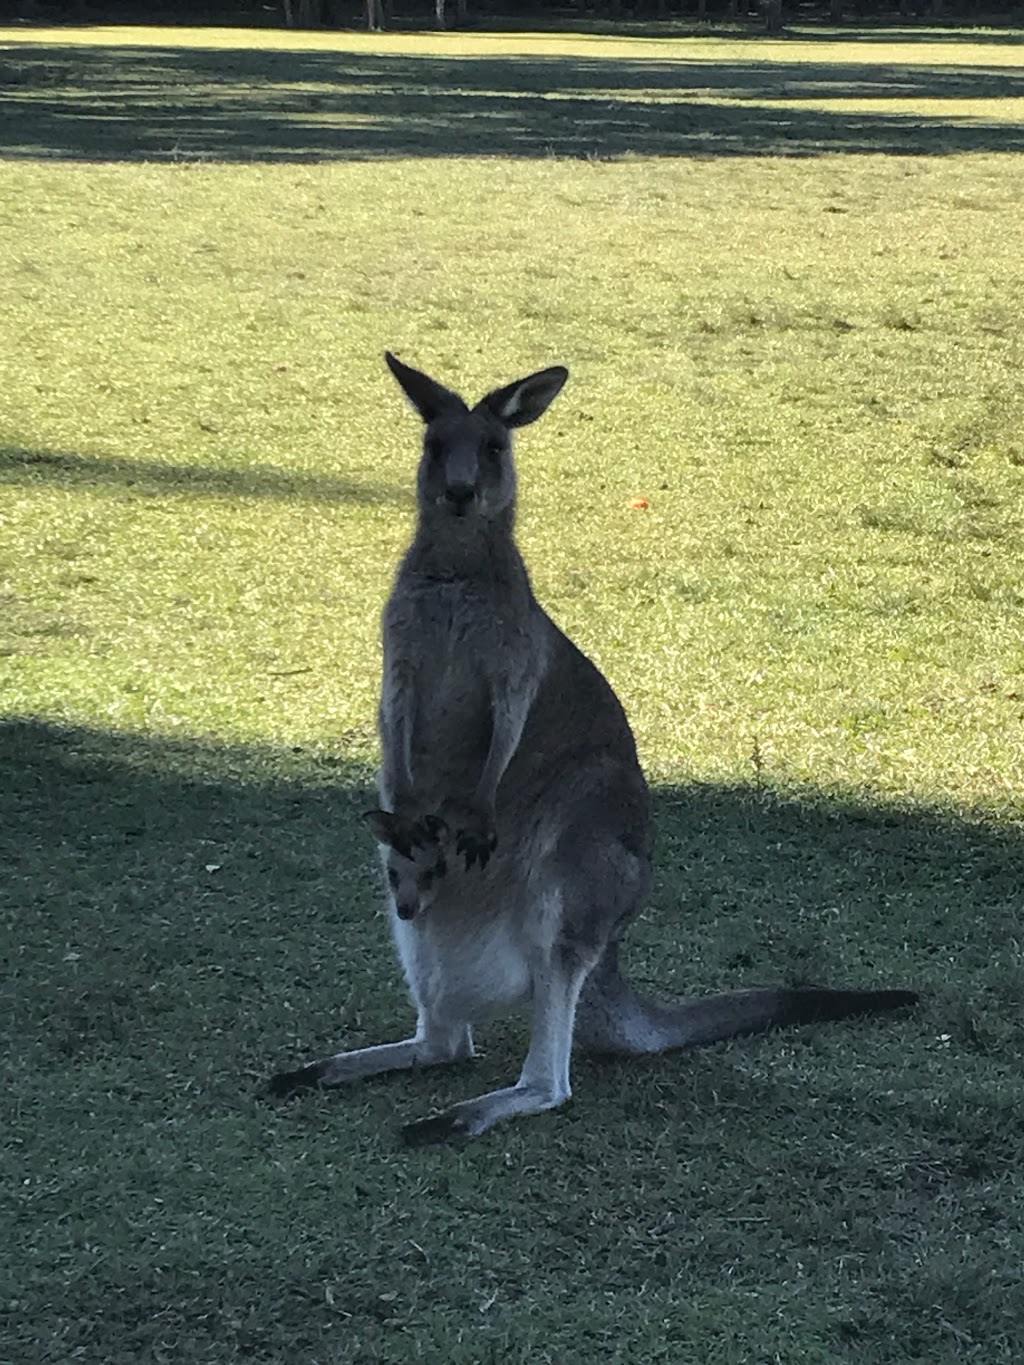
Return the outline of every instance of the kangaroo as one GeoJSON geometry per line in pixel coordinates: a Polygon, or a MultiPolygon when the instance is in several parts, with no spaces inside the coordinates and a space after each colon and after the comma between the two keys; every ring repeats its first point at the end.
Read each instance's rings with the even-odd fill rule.
{"type": "Polygon", "coordinates": [[[457,394],[387,353],[387,365],[426,427],[417,479],[418,523],[383,614],[383,682],[379,718],[382,758],[378,787],[381,809],[366,814],[379,846],[395,944],[417,1014],[416,1032],[406,1040],[344,1052],[272,1078],[272,1091],[281,1097],[305,1086],[336,1086],[371,1074],[471,1059],[474,1025],[495,1012],[528,1002],[532,1018],[529,1048],[518,1081],[404,1127],[410,1145],[481,1135],[504,1119],[551,1110],[571,1098],[570,1063],[574,1044],[598,1053],[637,1055],[706,1044],[785,1025],[836,1019],[913,1004],[911,991],[761,987],[663,1005],[636,995],[619,972],[618,947],[623,930],[643,906],[651,885],[651,800],[624,709],[604,676],[554,623],[535,598],[514,534],[516,483],[511,433],[542,416],[568,379],[565,367],[551,367],[489,393],[472,408],[457,394]]]}

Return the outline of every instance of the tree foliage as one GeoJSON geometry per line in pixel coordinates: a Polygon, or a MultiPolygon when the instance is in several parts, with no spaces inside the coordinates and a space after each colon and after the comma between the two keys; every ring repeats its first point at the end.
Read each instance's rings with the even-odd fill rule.
{"type": "Polygon", "coordinates": [[[561,4],[537,2],[514,5],[504,0],[366,0],[360,5],[344,0],[282,0],[286,24],[349,27],[363,21],[369,29],[434,27],[444,29],[518,23],[525,27],[574,27],[582,21],[626,27],[639,24],[673,23],[759,22],[771,33],[782,32],[786,23],[811,22],[882,24],[918,19],[975,25],[1000,25],[1024,23],[1023,0],[868,0],[574,0],[561,4]]]}
{"type": "Polygon", "coordinates": [[[559,4],[540,0],[332,0],[180,0],[157,0],[156,5],[135,0],[15,0],[15,17],[27,21],[88,22],[199,23],[261,25],[274,24],[295,28],[355,28],[413,30],[427,28],[576,28],[580,25],[656,35],[659,24],[683,27],[729,23],[762,28],[770,33],[783,33],[787,24],[821,23],[881,26],[920,20],[953,25],[992,26],[1024,25],[1024,0],[564,0],[559,4]]]}

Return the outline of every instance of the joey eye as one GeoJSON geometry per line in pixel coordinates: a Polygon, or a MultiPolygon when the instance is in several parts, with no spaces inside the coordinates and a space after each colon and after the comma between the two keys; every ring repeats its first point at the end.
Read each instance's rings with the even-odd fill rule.
{"type": "Polygon", "coordinates": [[[388,881],[392,889],[397,889],[399,882],[399,877],[395,867],[388,867],[387,872],[388,881]]]}

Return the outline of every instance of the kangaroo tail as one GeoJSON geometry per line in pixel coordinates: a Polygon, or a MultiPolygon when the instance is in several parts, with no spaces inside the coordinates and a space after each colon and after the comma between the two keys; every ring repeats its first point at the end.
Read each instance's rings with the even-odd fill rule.
{"type": "Polygon", "coordinates": [[[579,1045],[594,1052],[631,1055],[656,1053],[675,1048],[695,1047],[786,1026],[838,1020],[866,1013],[885,1012],[917,1003],[917,993],[908,990],[840,989],[816,986],[745,989],[709,997],[695,997],[664,1005],[637,995],[619,973],[616,945],[610,946],[584,986],[577,1014],[576,1035],[579,1045]]]}

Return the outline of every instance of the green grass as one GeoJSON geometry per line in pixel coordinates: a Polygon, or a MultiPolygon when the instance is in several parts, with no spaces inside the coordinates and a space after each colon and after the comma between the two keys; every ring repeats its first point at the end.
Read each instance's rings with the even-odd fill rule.
{"type": "Polygon", "coordinates": [[[982,34],[901,42],[629,41],[566,36],[386,37],[22,29],[0,34],[0,85],[9,115],[0,144],[0,828],[8,1073],[0,1260],[0,1362],[544,1361],[807,1362],[1013,1361],[1024,1333],[1024,1121],[1019,1062],[1024,1043],[1024,488],[1022,75],[1019,46],[982,34]],[[631,937],[631,975],[664,995],[776,979],[919,985],[926,999],[912,1016],[786,1034],[641,1065],[579,1063],[572,1106],[454,1151],[402,1152],[398,1123],[514,1075],[524,1043],[516,1021],[494,1025],[477,1067],[384,1081],[274,1109],[261,1098],[263,1076],[332,1047],[399,1036],[407,1022],[361,812],[374,766],[379,610],[409,527],[418,429],[381,362],[385,346],[471,394],[551,362],[571,365],[570,388],[520,443],[521,539],[542,601],[608,673],[627,706],[656,789],[660,862],[652,909],[631,937]]]}

